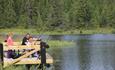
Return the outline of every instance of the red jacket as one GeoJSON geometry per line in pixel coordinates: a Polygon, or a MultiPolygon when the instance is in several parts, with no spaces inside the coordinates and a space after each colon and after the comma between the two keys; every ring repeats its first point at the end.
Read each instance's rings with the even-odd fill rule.
{"type": "Polygon", "coordinates": [[[8,47],[9,46],[13,46],[13,39],[10,37],[8,37],[7,42],[8,47]]]}

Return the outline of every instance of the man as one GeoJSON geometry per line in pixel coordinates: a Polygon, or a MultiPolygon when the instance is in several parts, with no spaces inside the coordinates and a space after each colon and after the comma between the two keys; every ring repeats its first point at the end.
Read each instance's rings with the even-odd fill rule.
{"type": "MultiPolygon", "coordinates": [[[[22,41],[22,45],[26,45],[26,44],[28,41],[30,37],[30,34],[28,32],[23,39],[22,41]]],[[[26,64],[26,66],[27,70],[29,70],[31,66],[30,64],[26,64]]],[[[24,51],[25,53],[25,48],[24,51]]]]}
{"type": "Polygon", "coordinates": [[[28,40],[30,36],[30,34],[28,32],[25,37],[24,37],[22,41],[22,45],[26,45],[26,43],[28,40]]]}

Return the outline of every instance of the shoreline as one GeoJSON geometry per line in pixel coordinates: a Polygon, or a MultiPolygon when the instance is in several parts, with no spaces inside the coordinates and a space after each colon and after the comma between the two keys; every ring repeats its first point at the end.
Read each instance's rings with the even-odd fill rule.
{"type": "Polygon", "coordinates": [[[62,30],[48,31],[38,31],[35,29],[19,29],[13,28],[15,29],[0,29],[0,35],[4,35],[10,32],[14,32],[12,33],[20,35],[25,35],[26,33],[30,33],[34,35],[36,34],[41,35],[65,35],[69,34],[67,35],[72,34],[115,34],[115,29],[111,28],[105,28],[93,29],[87,30],[89,29],[83,29],[81,30],[77,29],[73,30],[69,30],[63,31],[65,30],[60,31],[62,30]]]}

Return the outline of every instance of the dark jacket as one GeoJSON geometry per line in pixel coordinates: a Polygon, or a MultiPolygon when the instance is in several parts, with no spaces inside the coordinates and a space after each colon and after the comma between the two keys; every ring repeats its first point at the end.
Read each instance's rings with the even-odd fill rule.
{"type": "Polygon", "coordinates": [[[26,45],[26,43],[28,39],[25,37],[24,37],[22,41],[22,45],[26,45]]]}

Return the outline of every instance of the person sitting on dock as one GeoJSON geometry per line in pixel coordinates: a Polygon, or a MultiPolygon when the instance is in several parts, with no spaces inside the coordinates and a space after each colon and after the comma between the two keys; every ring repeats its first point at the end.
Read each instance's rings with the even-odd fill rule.
{"type": "Polygon", "coordinates": [[[28,46],[33,45],[40,45],[40,40],[36,38],[34,38],[31,36],[30,36],[27,41],[27,42],[24,43],[28,46]]]}
{"type": "MultiPolygon", "coordinates": [[[[31,46],[36,44],[35,43],[32,36],[31,35],[26,43],[27,46],[31,46]]],[[[39,55],[37,51],[36,53],[32,54],[32,57],[39,57],[39,55]]]]}
{"type": "Polygon", "coordinates": [[[22,45],[26,45],[26,43],[28,40],[30,36],[30,34],[28,32],[23,39],[22,41],[22,45]]]}
{"type": "Polygon", "coordinates": [[[27,42],[24,43],[28,46],[34,45],[33,38],[34,37],[30,36],[27,41],[27,42]]]}
{"type": "MultiPolygon", "coordinates": [[[[30,36],[30,35],[31,34],[27,33],[22,40],[22,44],[20,45],[26,45],[27,42],[30,36]]],[[[22,51],[25,52],[25,49],[22,51]]],[[[19,50],[18,52],[20,52],[19,50]]]]}

